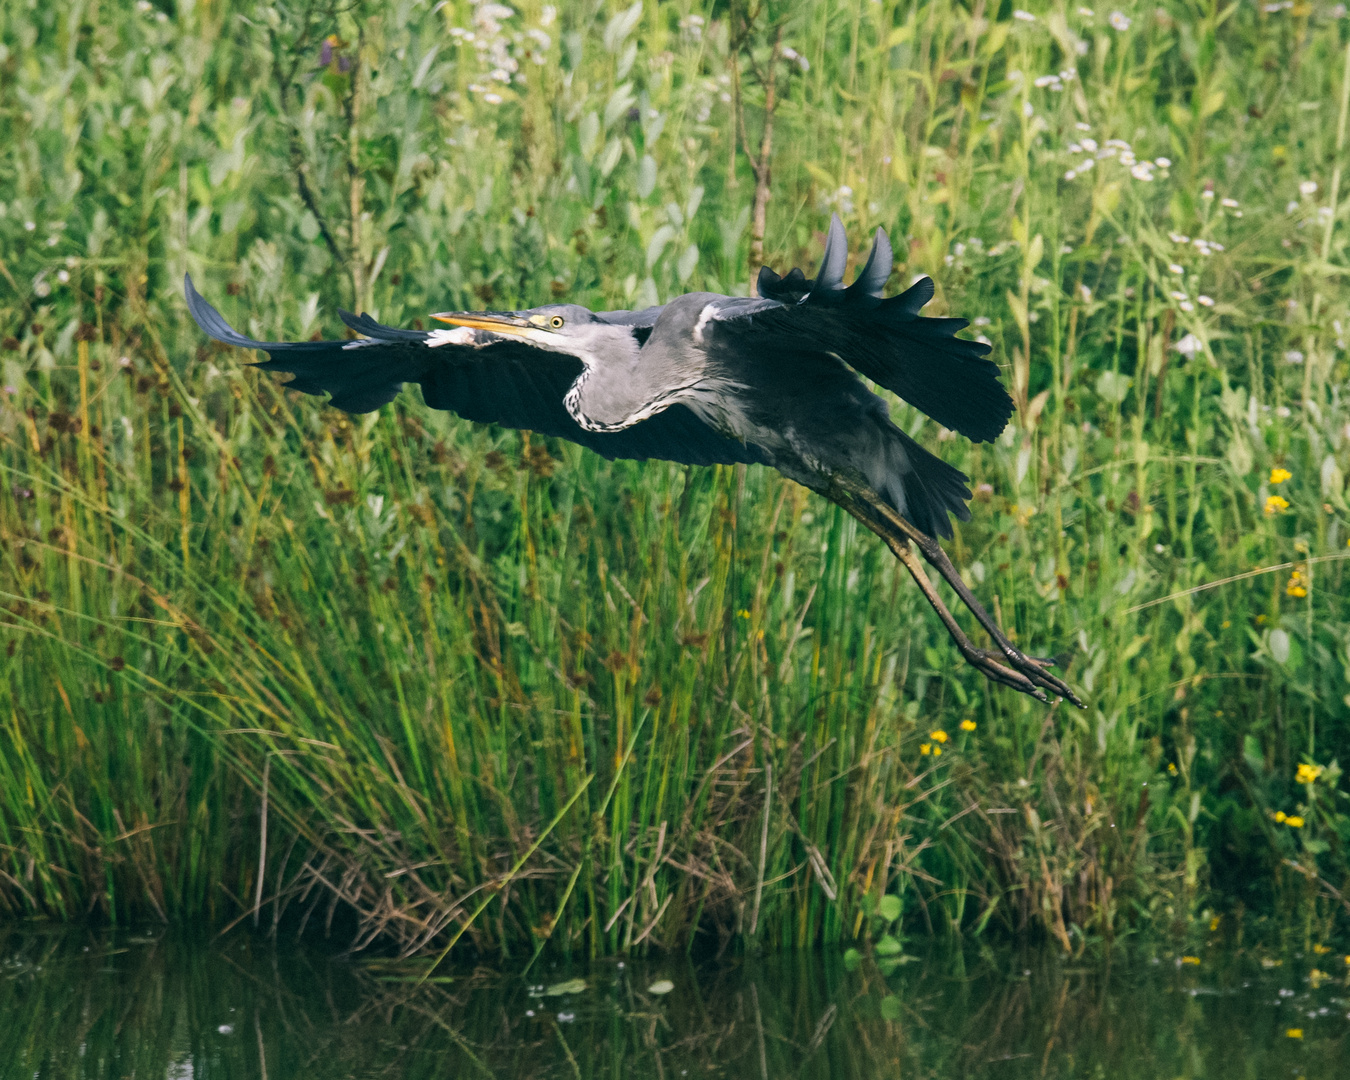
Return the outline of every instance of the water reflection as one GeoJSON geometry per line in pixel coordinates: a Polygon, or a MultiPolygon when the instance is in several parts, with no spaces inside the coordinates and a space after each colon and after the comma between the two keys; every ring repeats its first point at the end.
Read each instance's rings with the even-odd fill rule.
{"type": "Polygon", "coordinates": [[[10,927],[0,931],[0,1078],[165,1078],[528,1077],[660,1077],[810,1078],[1329,1077],[1346,1075],[1350,1002],[1343,969],[1309,980],[1314,957],[1264,969],[1249,957],[1207,958],[1201,963],[1068,964],[1047,953],[933,951],[885,977],[867,962],[851,972],[834,956],[811,954],[699,965],[677,960],[536,971],[526,979],[482,969],[457,973],[453,980],[414,986],[408,968],[353,962],[311,947],[276,948],[243,935],[212,944],[165,936],[10,927]]]}

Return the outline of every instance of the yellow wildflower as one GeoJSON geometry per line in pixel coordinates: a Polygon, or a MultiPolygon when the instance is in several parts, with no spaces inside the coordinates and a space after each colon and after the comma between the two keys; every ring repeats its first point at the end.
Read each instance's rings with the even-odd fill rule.
{"type": "Polygon", "coordinates": [[[1286,1037],[1293,1039],[1303,1039],[1303,1029],[1299,1028],[1290,1028],[1286,1030],[1286,1037]]]}
{"type": "Polygon", "coordinates": [[[1271,815],[1274,821],[1281,823],[1285,822],[1287,815],[1282,811],[1276,811],[1271,815]]]}
{"type": "Polygon", "coordinates": [[[1298,815],[1288,815],[1283,822],[1292,828],[1301,828],[1305,825],[1305,821],[1303,817],[1298,815]]]}
{"type": "Polygon", "coordinates": [[[1331,948],[1321,943],[1313,944],[1313,952],[1317,955],[1324,955],[1331,952],[1331,948]]]}
{"type": "Polygon", "coordinates": [[[1277,467],[1273,469],[1270,474],[1269,482],[1274,485],[1282,484],[1292,478],[1292,473],[1285,469],[1277,467]]]}
{"type": "Polygon", "coordinates": [[[1169,775],[1175,776],[1178,772],[1177,768],[1175,764],[1169,762],[1167,768],[1169,775]]]}
{"type": "Polygon", "coordinates": [[[1213,916],[1209,923],[1209,930],[1212,932],[1218,930],[1221,924],[1221,916],[1213,916]]]}
{"type": "Polygon", "coordinates": [[[1273,515],[1288,509],[1291,504],[1281,496],[1277,495],[1270,495],[1265,502],[1264,510],[1267,515],[1273,515]]]}
{"type": "Polygon", "coordinates": [[[1323,771],[1323,767],[1318,765],[1311,765],[1306,763],[1302,763],[1297,766],[1296,782],[1302,784],[1311,784],[1315,783],[1323,771]]]}
{"type": "Polygon", "coordinates": [[[743,619],[750,619],[750,612],[745,609],[741,609],[736,612],[737,617],[743,619]]]}
{"type": "Polygon", "coordinates": [[[1180,958],[1180,963],[1186,965],[1201,965],[1200,957],[1187,955],[1180,958]]]}
{"type": "Polygon", "coordinates": [[[976,730],[978,724],[973,720],[969,719],[965,719],[959,725],[962,730],[969,732],[976,730]]]}
{"type": "Polygon", "coordinates": [[[933,747],[933,756],[941,756],[943,752],[943,748],[939,745],[933,747]]]}
{"type": "Polygon", "coordinates": [[[1316,968],[1312,968],[1309,973],[1309,980],[1313,988],[1316,989],[1320,986],[1322,982],[1329,978],[1328,974],[1316,968]]]}
{"type": "Polygon", "coordinates": [[[1286,587],[1286,593],[1291,596],[1298,597],[1305,597],[1307,594],[1307,588],[1302,570],[1296,568],[1291,572],[1291,576],[1286,587]]]}
{"type": "Polygon", "coordinates": [[[930,737],[934,742],[941,743],[948,741],[949,735],[944,731],[939,729],[931,732],[930,737]]]}
{"type": "Polygon", "coordinates": [[[921,755],[929,755],[932,750],[931,744],[927,743],[923,743],[919,748],[921,755]]]}

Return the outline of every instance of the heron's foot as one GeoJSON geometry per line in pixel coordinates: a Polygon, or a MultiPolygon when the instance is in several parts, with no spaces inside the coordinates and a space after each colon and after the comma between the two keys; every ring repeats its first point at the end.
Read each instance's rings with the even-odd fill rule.
{"type": "Polygon", "coordinates": [[[958,646],[965,660],[978,670],[989,680],[1027,694],[1049,705],[1050,701],[1042,689],[1026,675],[1002,663],[1004,656],[989,650],[980,649],[968,644],[958,646]]]}
{"type": "MultiPolygon", "coordinates": [[[[1054,658],[1034,657],[1026,655],[1005,640],[997,641],[1001,651],[997,653],[987,650],[973,649],[987,662],[1014,672],[1031,685],[1034,690],[1027,690],[1020,686],[1014,687],[1048,702],[1041,688],[1066,700],[1079,708],[1086,707],[1066,683],[1048,672],[1048,668],[1056,666],[1054,658]]],[[[1010,685],[1006,680],[995,680],[1010,685]]]]}

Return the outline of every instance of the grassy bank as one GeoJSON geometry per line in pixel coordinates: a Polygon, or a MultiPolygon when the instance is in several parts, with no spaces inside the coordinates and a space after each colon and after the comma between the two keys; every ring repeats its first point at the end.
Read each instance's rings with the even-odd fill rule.
{"type": "Polygon", "coordinates": [[[1346,18],[1328,5],[999,10],[945,3],[813,4],[765,11],[747,31],[739,8],[359,4],[330,16],[318,5],[5,3],[0,103],[0,439],[0,725],[0,909],[7,913],[321,925],[338,913],[412,951],[466,940],[521,956],[546,944],[588,952],[733,941],[778,946],[877,939],[893,920],[914,931],[1046,933],[1067,944],[1153,926],[1322,938],[1350,913],[1349,816],[1336,762],[1350,744],[1350,619],[1345,247],[1346,18]],[[557,296],[598,307],[640,306],[692,288],[747,290],[757,181],[768,179],[765,261],[813,266],[830,211],[841,213],[858,251],[877,224],[897,238],[897,285],[926,272],[939,283],[931,314],[965,314],[994,345],[1019,409],[998,443],[973,448],[896,403],[900,422],[972,476],[975,516],[949,546],[955,561],[1025,647],[1064,656],[1084,714],[994,690],[964,665],[893,558],[832,507],[765,470],[603,462],[575,447],[427,412],[413,391],[375,415],[348,418],[243,367],[246,356],[206,344],[181,303],[185,270],[236,325],[262,338],[336,335],[338,304],[399,325],[444,308],[532,306],[557,296]],[[772,178],[756,177],[745,147],[759,158],[772,71],[772,178]]]}

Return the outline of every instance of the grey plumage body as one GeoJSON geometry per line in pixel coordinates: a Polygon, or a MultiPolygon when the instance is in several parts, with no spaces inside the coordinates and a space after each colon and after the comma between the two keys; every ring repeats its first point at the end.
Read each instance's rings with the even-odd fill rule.
{"type": "Polygon", "coordinates": [[[886,401],[867,387],[863,375],[898,394],[943,424],[977,440],[995,438],[1013,410],[984,345],[955,337],[964,320],[921,318],[918,313],[934,292],[925,278],[897,297],[881,298],[893,259],[885,233],[878,229],[868,261],[850,287],[842,281],[848,250],[838,217],[832,220],[823,263],[815,279],[761,270],[758,298],[692,292],[646,311],[595,313],[576,305],[551,305],[519,312],[452,312],[432,316],[453,327],[425,332],[384,327],[367,316],[341,316],[362,337],[350,342],[257,342],[238,334],[186,283],[189,308],[201,327],[218,340],[270,353],[261,367],[293,373],[292,389],[330,395],[333,406],[352,412],[368,412],[394,399],[405,382],[418,382],[429,407],[450,409],[469,419],[526,428],[576,441],[608,457],[663,458],[693,464],[744,462],[768,465],[842,506],[885,540],[922,588],[966,658],[993,680],[1046,700],[1045,689],[1079,703],[1067,686],[1045,670],[1050,662],[1025,656],[1011,644],[963,583],[935,538],[951,535],[950,516],[969,520],[967,477],[917,444],[892,422],[886,401]],[[998,647],[997,653],[975,648],[947,610],[914,555],[915,548],[957,593],[998,647]]]}

